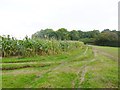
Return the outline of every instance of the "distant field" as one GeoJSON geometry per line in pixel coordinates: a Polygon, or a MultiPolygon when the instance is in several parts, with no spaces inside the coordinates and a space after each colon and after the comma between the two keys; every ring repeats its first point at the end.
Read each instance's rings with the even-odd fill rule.
{"type": "Polygon", "coordinates": [[[118,63],[116,60],[112,60],[112,58],[108,58],[110,57],[103,54],[106,53],[113,55],[115,57],[119,56],[118,55],[117,50],[119,49],[111,47],[91,46],[83,46],[85,47],[81,47],[78,49],[72,50],[68,52],[56,55],[37,56],[33,57],[19,58],[3,58],[2,61],[2,69],[3,74],[2,83],[2,88],[117,88],[118,86],[118,63]]]}
{"type": "Polygon", "coordinates": [[[95,47],[102,50],[115,56],[118,56],[118,49],[120,49],[120,48],[114,47],[101,46],[93,46],[95,47]]]}
{"type": "Polygon", "coordinates": [[[102,46],[94,46],[97,50],[101,51],[110,55],[110,56],[114,56],[113,57],[118,59],[118,57],[120,57],[118,54],[118,51],[120,48],[116,47],[112,47],[102,46]]]}

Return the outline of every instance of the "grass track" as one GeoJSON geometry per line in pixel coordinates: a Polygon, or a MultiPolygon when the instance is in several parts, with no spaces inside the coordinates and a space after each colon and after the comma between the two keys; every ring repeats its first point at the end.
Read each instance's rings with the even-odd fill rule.
{"type": "MultiPolygon", "coordinates": [[[[118,84],[118,62],[112,59],[101,54],[97,51],[95,50],[98,50],[104,47],[99,47],[95,46],[94,45],[92,50],[91,46],[87,46],[84,48],[76,49],[76,50],[68,52],[68,53],[57,55],[35,57],[29,58],[18,59],[10,58],[12,59],[8,58],[3,59],[3,68],[7,68],[11,67],[15,69],[13,70],[3,70],[3,77],[2,79],[3,83],[2,87],[6,88],[10,87],[15,88],[15,87],[20,88],[64,88],[79,88],[77,87],[84,88],[117,88],[118,84]],[[28,65],[32,66],[28,68],[21,68],[22,66],[26,66],[24,65],[28,65]],[[42,67],[38,65],[43,64],[47,66],[42,67]],[[14,68],[17,66],[19,69],[14,68]],[[48,67],[47,64],[50,64],[48,67]]],[[[104,53],[109,53],[106,48],[106,52],[104,53]]],[[[113,50],[116,51],[116,49],[113,50]]],[[[104,48],[103,51],[105,50],[104,48]]]]}

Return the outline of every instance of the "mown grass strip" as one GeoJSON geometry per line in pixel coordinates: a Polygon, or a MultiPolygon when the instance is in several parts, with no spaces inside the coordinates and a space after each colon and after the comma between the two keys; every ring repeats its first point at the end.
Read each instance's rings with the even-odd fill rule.
{"type": "Polygon", "coordinates": [[[14,64],[3,64],[2,66],[2,70],[12,70],[24,68],[37,67],[43,67],[50,66],[56,64],[61,64],[59,63],[50,63],[46,64],[46,63],[41,64],[43,63],[40,63],[36,64],[16,64],[18,65],[14,64]]]}
{"type": "MultiPolygon", "coordinates": [[[[61,64],[54,68],[53,69],[51,69],[48,72],[44,73],[44,75],[43,75],[42,76],[40,75],[40,78],[37,78],[36,80],[33,80],[33,82],[31,84],[33,84],[33,87],[35,86],[36,87],[37,85],[39,85],[38,81],[45,78],[46,77],[46,75],[50,74],[49,76],[51,76],[51,74],[53,75],[54,74],[54,72],[56,72],[59,71],[59,73],[62,73],[60,72],[61,69],[63,69],[64,68],[65,69],[66,67],[63,67],[67,65],[72,64],[74,60],[75,61],[75,59],[79,59],[79,62],[81,60],[81,57],[79,57],[84,55],[84,56],[89,56],[83,60],[88,59],[88,57],[90,58],[90,57],[92,57],[93,55],[89,55],[89,54],[92,54],[92,51],[91,48],[88,49],[87,47],[84,51],[84,52],[82,52],[82,54],[78,54],[74,56],[73,58],[71,58],[71,60],[68,61],[66,61],[60,64],[61,64]],[[83,53],[86,52],[86,55],[83,53]],[[86,49],[87,49],[87,50],[86,49]],[[88,54],[87,54],[88,53],[88,54]],[[72,63],[71,62],[72,62],[72,63]],[[60,69],[60,70],[59,70],[60,69]],[[36,83],[36,84],[35,84],[36,83]]],[[[53,86],[51,86],[51,83],[49,83],[50,86],[46,86],[46,87],[53,87],[53,86]]],[[[70,82],[71,83],[70,86],[71,86],[72,83],[70,82]]],[[[64,87],[64,86],[61,86],[61,87],[64,87]]],[[[78,60],[76,60],[77,62],[78,60]]],[[[75,73],[73,73],[75,75],[75,73]]],[[[56,76],[55,74],[54,76],[56,76]]],[[[51,79],[49,79],[50,81],[51,79]]],[[[56,78],[56,77],[53,77],[56,78]]],[[[57,86],[60,87],[60,86],[57,86]]],[[[82,58],[84,58],[82,57],[82,58]]],[[[40,87],[41,88],[41,86],[40,87]]],[[[66,72],[65,72],[66,73],[66,72]]],[[[71,72],[70,72],[71,73],[71,72]]],[[[56,74],[56,73],[55,73],[56,74]]],[[[64,77],[65,78],[65,77],[64,77]]],[[[55,80],[56,81],[56,80],[55,80]]],[[[53,84],[54,85],[54,84],[53,84]]],[[[44,85],[45,86],[45,85],[44,85]]],[[[39,86],[38,86],[39,87],[39,86]]],[[[55,86],[56,87],[56,86],[55,86]]],[[[65,87],[66,87],[66,86],[65,87]]]]}
{"type": "Polygon", "coordinates": [[[94,62],[92,62],[86,66],[88,67],[87,70],[86,74],[84,76],[85,79],[84,80],[80,85],[77,86],[80,86],[82,88],[93,88],[91,87],[98,88],[102,88],[100,87],[107,88],[117,88],[118,86],[118,66],[117,62],[113,60],[108,58],[108,57],[101,55],[103,54],[97,53],[95,60],[96,59],[94,62]]]}

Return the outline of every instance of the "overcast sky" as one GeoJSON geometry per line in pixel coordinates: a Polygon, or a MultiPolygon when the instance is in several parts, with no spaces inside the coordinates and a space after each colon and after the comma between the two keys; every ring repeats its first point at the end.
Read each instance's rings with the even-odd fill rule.
{"type": "Polygon", "coordinates": [[[29,36],[38,31],[42,29],[51,28],[55,30],[59,29],[60,28],[66,28],[69,30],[73,30],[73,29],[77,30],[81,30],[86,31],[96,29],[102,31],[100,30],[106,29],[108,28],[112,30],[116,29],[117,31],[118,27],[118,1],[120,0],[0,0],[0,35],[4,35],[8,34],[20,39],[26,36],[27,35],[29,36]]]}

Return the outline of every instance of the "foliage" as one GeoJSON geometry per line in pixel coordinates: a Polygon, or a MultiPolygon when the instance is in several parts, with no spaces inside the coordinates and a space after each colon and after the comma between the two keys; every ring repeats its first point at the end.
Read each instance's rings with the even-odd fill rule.
{"type": "Polygon", "coordinates": [[[100,34],[96,39],[95,44],[100,45],[106,46],[120,46],[120,45],[119,45],[120,41],[118,38],[119,38],[117,34],[117,33],[109,31],[105,31],[107,30],[104,31],[101,33],[100,34]]]}
{"type": "Polygon", "coordinates": [[[49,40],[45,39],[31,39],[27,37],[26,37],[22,40],[18,40],[12,37],[11,39],[9,35],[6,37],[2,37],[2,42],[1,40],[2,48],[2,55],[3,57],[12,56],[26,56],[39,55],[43,55],[56,54],[64,52],[67,52],[68,50],[76,48],[82,45],[83,45],[83,43],[78,41],[74,42],[68,41],[58,41],[53,39],[49,40]]]}
{"type": "Polygon", "coordinates": [[[93,44],[95,42],[95,38],[83,38],[79,40],[85,43],[85,44],[90,43],[88,44],[93,44]]]}
{"type": "Polygon", "coordinates": [[[58,31],[53,31],[53,29],[47,29],[39,31],[31,36],[33,37],[31,38],[45,38],[47,37],[49,39],[53,38],[57,40],[72,40],[77,41],[79,40],[85,42],[83,43],[94,44],[99,45],[114,46],[120,46],[120,45],[117,44],[120,42],[120,40],[118,41],[119,36],[120,38],[120,31],[112,30],[112,31],[108,29],[104,29],[101,33],[99,30],[88,31],[84,32],[80,30],[76,31],[78,30],[67,31],[67,29],[63,28],[60,29],[56,30],[58,31]],[[40,37],[42,36],[47,36],[45,37],[40,37]]]}

